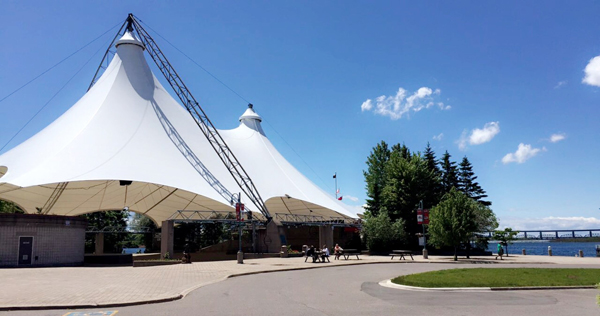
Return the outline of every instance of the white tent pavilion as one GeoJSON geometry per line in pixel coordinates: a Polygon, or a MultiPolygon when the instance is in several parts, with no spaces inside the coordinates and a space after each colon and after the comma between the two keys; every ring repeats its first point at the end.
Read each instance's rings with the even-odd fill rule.
{"type": "MultiPolygon", "coordinates": [[[[153,74],[145,59],[143,44],[128,32],[116,43],[117,53],[97,83],[71,108],[47,127],[26,141],[0,156],[0,199],[14,202],[28,213],[76,215],[98,211],[128,209],[148,216],[160,225],[162,221],[172,218],[177,211],[203,211],[232,212],[231,194],[241,191],[190,115],[164,88],[153,74]]],[[[272,216],[279,214],[307,215],[350,218],[356,217],[346,206],[319,188],[292,166],[275,148],[265,135],[260,125],[262,119],[249,107],[240,118],[239,128],[219,132],[252,179],[272,216]]],[[[257,209],[243,193],[242,199],[252,211],[257,209]]]]}

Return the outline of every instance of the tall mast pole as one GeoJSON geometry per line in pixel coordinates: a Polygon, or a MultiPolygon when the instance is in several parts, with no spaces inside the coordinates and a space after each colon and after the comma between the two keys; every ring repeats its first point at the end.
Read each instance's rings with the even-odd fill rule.
{"type": "Polygon", "coordinates": [[[335,172],[333,177],[335,180],[335,196],[337,200],[338,197],[337,181],[337,173],[335,172]]]}

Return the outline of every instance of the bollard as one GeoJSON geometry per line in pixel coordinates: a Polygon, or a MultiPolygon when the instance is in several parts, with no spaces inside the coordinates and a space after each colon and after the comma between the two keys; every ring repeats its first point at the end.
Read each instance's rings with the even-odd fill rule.
{"type": "Polygon", "coordinates": [[[244,254],[242,251],[238,251],[237,254],[237,263],[239,264],[243,264],[244,254]]]}
{"type": "Polygon", "coordinates": [[[551,256],[552,256],[552,250],[551,246],[548,246],[548,255],[551,256]]]}
{"type": "Polygon", "coordinates": [[[423,259],[428,259],[428,250],[424,248],[422,252],[423,256],[423,259]]]}
{"type": "Polygon", "coordinates": [[[522,249],[522,255],[526,255],[526,249],[522,249]]]}
{"type": "Polygon", "coordinates": [[[600,245],[596,245],[596,257],[600,257],[600,245]]]}
{"type": "Polygon", "coordinates": [[[579,250],[579,257],[584,257],[584,254],[582,250],[579,250]]]}

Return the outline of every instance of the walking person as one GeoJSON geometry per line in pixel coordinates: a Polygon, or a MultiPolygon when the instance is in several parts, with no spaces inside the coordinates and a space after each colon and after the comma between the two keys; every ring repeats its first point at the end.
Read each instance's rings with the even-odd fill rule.
{"type": "Polygon", "coordinates": [[[498,255],[497,253],[496,260],[498,257],[499,256],[501,260],[503,260],[502,258],[504,251],[502,244],[502,243],[499,242],[497,245],[497,249],[498,255]]]}

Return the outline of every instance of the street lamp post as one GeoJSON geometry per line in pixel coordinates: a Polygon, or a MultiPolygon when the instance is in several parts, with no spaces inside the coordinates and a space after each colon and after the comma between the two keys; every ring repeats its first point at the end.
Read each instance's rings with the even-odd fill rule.
{"type": "Polygon", "coordinates": [[[243,264],[244,253],[242,251],[242,212],[243,206],[241,203],[241,193],[238,193],[238,197],[236,205],[236,217],[238,226],[239,244],[239,249],[237,253],[237,263],[239,264],[243,264]]]}

